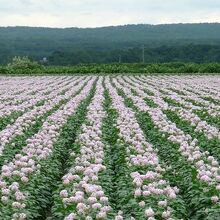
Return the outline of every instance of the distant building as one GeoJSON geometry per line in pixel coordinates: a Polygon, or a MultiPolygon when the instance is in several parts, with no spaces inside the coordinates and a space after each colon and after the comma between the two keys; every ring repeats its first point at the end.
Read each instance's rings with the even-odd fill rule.
{"type": "Polygon", "coordinates": [[[48,62],[47,57],[44,57],[43,60],[43,62],[48,62]]]}
{"type": "Polygon", "coordinates": [[[40,63],[43,64],[48,64],[48,61],[47,57],[43,57],[41,61],[40,59],[40,63]]]}

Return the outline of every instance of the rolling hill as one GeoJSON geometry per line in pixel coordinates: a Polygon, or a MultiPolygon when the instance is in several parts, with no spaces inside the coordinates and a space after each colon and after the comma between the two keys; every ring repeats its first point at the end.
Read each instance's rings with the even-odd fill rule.
{"type": "Polygon", "coordinates": [[[28,56],[38,61],[43,57],[47,57],[51,65],[68,65],[80,63],[105,63],[118,62],[119,58],[123,62],[140,62],[142,55],[142,45],[145,45],[145,54],[147,62],[194,61],[193,62],[220,62],[220,24],[216,23],[205,23],[201,24],[181,24],[151,25],[143,24],[96,28],[65,28],[61,29],[57,28],[21,27],[0,27],[0,64],[5,64],[14,56],[28,56]]]}

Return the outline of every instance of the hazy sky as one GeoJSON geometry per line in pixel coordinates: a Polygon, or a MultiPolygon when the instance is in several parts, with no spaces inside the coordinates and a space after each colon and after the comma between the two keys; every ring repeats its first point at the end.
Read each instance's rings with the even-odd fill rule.
{"type": "Polygon", "coordinates": [[[0,26],[16,26],[20,25],[25,26],[63,27],[94,27],[114,25],[145,23],[151,24],[168,23],[215,22],[220,22],[220,0],[0,0],[0,26]]]}

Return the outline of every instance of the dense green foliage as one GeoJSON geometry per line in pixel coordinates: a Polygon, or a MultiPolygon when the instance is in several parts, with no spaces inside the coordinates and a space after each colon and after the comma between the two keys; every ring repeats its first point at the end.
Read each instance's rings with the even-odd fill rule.
{"type": "Polygon", "coordinates": [[[10,73],[15,73],[13,72],[19,73],[23,73],[24,69],[26,71],[24,72],[41,71],[44,69],[44,68],[45,67],[39,64],[35,61],[31,61],[28,57],[14,57],[11,62],[7,64],[6,69],[7,72],[10,73]]]}
{"type": "Polygon", "coordinates": [[[208,62],[220,62],[220,24],[183,24],[161,25],[130,25],[114,27],[92,28],[68,28],[64,29],[17,27],[0,28],[0,64],[6,64],[15,56],[28,56],[33,59],[38,61],[45,57],[49,59],[49,65],[73,65],[83,63],[115,63],[120,61],[124,63],[138,63],[142,61],[142,45],[145,45],[145,59],[147,63],[158,62],[195,62],[199,63],[208,62]]]}
{"type": "Polygon", "coordinates": [[[189,74],[187,73],[193,74],[220,73],[220,63],[209,63],[205,64],[187,63],[179,63],[166,63],[144,64],[87,64],[83,64],[79,65],[62,67],[63,66],[49,66],[41,68],[30,69],[28,68],[18,69],[14,69],[13,72],[9,71],[7,67],[4,66],[0,67],[0,73],[3,74],[17,75],[18,74],[40,74],[38,75],[45,74],[115,74],[119,73],[136,74],[142,73],[151,74],[189,74]]]}

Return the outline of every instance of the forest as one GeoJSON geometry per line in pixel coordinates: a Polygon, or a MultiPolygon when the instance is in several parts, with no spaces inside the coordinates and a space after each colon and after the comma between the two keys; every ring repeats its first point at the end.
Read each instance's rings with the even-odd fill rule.
{"type": "Polygon", "coordinates": [[[207,63],[220,62],[220,24],[216,23],[202,23],[200,24],[186,24],[146,25],[142,24],[138,25],[129,25],[112,27],[94,28],[65,28],[61,29],[57,28],[18,27],[0,27],[0,64],[5,65],[15,56],[27,56],[36,61],[39,61],[47,57],[47,65],[64,66],[80,64],[101,64],[124,63],[139,63],[143,62],[143,53],[145,63],[185,62],[202,63],[207,63]]]}

